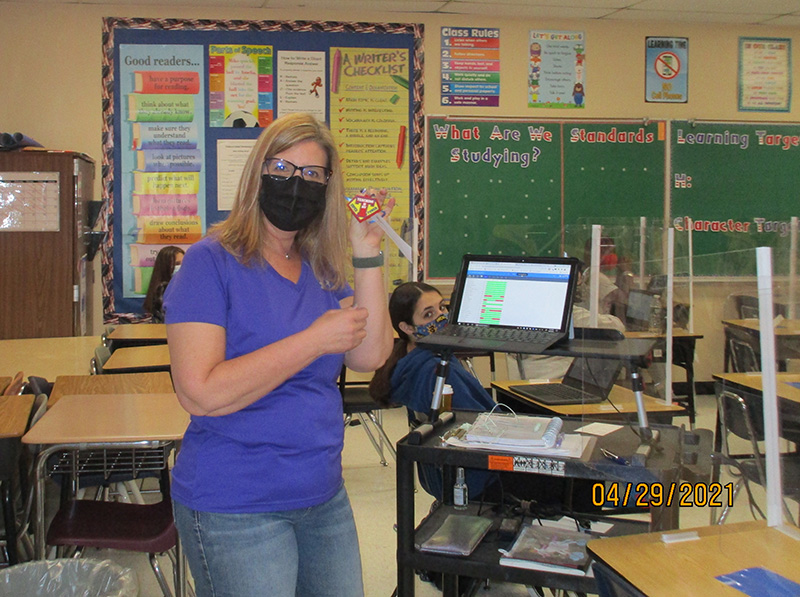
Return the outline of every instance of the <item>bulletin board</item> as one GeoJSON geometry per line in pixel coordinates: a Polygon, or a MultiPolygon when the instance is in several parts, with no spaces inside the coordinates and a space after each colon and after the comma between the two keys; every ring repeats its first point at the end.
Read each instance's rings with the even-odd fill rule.
{"type": "MultiPolygon", "coordinates": [[[[203,236],[210,225],[226,218],[245,158],[262,129],[284,113],[308,111],[329,124],[338,145],[347,195],[367,186],[386,187],[397,202],[391,223],[399,233],[422,204],[422,102],[423,26],[417,24],[302,21],[243,21],[105,18],[103,26],[103,200],[109,235],[102,249],[104,321],[141,319],[143,298],[157,251],[164,245],[188,246],[203,236]]],[[[408,263],[391,253],[388,265],[391,277],[408,278],[408,263]]]]}
{"type": "Polygon", "coordinates": [[[693,254],[710,255],[733,252],[729,257],[717,259],[695,260],[701,267],[695,270],[695,275],[739,275],[756,272],[754,248],[758,246],[774,246],[788,235],[790,217],[800,215],[798,192],[800,188],[800,123],[763,123],[672,121],[671,126],[671,223],[678,235],[692,229],[693,254]]]}
{"type": "Polygon", "coordinates": [[[662,218],[664,214],[665,164],[667,134],[665,121],[603,121],[507,119],[495,120],[429,116],[426,125],[426,154],[427,187],[425,211],[425,274],[430,281],[453,278],[457,274],[463,253],[558,255],[564,250],[563,227],[604,218],[635,217],[662,218]]]}

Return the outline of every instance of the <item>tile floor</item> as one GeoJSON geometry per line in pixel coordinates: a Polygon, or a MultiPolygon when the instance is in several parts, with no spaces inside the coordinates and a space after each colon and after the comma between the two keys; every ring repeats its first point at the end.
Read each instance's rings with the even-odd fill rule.
{"type": "MultiPolygon", "coordinates": [[[[396,537],[393,527],[395,520],[395,466],[390,457],[388,466],[382,466],[363,429],[359,425],[346,429],[344,456],[344,474],[357,522],[360,538],[366,597],[389,597],[396,586],[395,546],[396,537]]],[[[140,594],[144,597],[157,597],[160,592],[145,555],[121,552],[96,552],[90,557],[108,557],[136,571],[140,585],[140,594]]],[[[395,409],[384,413],[384,425],[388,434],[395,442],[407,432],[404,409],[395,409]]],[[[714,396],[698,396],[698,426],[713,430],[714,418],[714,396]]],[[[681,510],[681,528],[708,525],[711,515],[706,507],[681,510]]],[[[516,597],[529,596],[526,587],[493,582],[488,589],[479,591],[479,595],[516,597]]],[[[730,522],[751,519],[745,495],[740,495],[729,518],[730,522]]],[[[428,495],[421,491],[416,494],[416,512],[419,519],[427,512],[432,500],[428,495]]],[[[439,594],[433,586],[417,579],[417,596],[427,597],[439,594]]],[[[167,558],[162,559],[168,575],[172,572],[167,558]]],[[[676,419],[676,424],[688,423],[687,418],[676,419]]],[[[763,504],[763,492],[755,489],[763,504]]],[[[269,596],[269,589],[265,588],[264,596],[269,596]]]]}

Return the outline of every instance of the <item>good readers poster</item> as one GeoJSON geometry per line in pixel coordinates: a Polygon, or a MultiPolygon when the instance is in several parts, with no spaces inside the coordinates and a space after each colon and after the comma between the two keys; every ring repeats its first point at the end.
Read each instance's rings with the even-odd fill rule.
{"type": "Polygon", "coordinates": [[[122,238],[117,240],[116,248],[123,253],[122,268],[123,292],[125,297],[140,296],[146,293],[156,256],[161,248],[168,245],[176,245],[184,248],[201,238],[205,230],[205,187],[204,132],[203,47],[198,45],[139,45],[121,44],[120,49],[120,88],[123,110],[121,132],[121,198],[122,238]]]}

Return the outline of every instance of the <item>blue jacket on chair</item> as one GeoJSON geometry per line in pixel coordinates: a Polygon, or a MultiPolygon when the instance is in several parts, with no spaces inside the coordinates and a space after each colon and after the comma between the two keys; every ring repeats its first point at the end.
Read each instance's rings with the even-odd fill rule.
{"type": "MultiPolygon", "coordinates": [[[[392,402],[405,405],[409,412],[409,420],[412,424],[424,422],[413,413],[420,413],[426,416],[429,412],[436,381],[436,368],[441,359],[436,353],[422,348],[416,348],[399,360],[391,376],[392,402]]],[[[450,357],[446,383],[453,388],[452,409],[484,412],[492,409],[496,405],[490,394],[484,389],[479,380],[466,370],[457,359],[450,357]]],[[[442,499],[442,483],[441,468],[435,465],[425,464],[418,467],[421,486],[426,492],[438,499],[442,499]]],[[[466,475],[470,498],[478,498],[494,473],[468,469],[466,475]]]]}

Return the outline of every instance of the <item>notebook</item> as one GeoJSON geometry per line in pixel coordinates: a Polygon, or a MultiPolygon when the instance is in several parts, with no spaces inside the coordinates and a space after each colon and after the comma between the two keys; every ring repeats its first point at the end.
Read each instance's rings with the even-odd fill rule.
{"type": "Polygon", "coordinates": [[[541,403],[552,405],[567,405],[572,404],[595,403],[605,400],[610,392],[622,366],[622,361],[614,359],[601,359],[581,357],[576,357],[561,381],[557,383],[549,383],[510,385],[511,390],[529,397],[541,403]]]}
{"type": "Polygon", "coordinates": [[[650,330],[651,324],[651,315],[654,309],[660,308],[660,295],[652,291],[637,289],[631,289],[628,295],[628,299],[626,311],[626,327],[631,330],[636,331],[643,331],[650,330]]]}
{"type": "Polygon", "coordinates": [[[417,340],[418,345],[434,347],[468,348],[503,352],[540,353],[568,334],[579,262],[574,258],[494,256],[466,254],[462,260],[462,264],[451,299],[450,322],[438,332],[417,340]]]}
{"type": "Polygon", "coordinates": [[[551,448],[557,445],[563,424],[562,418],[556,417],[548,417],[499,412],[485,412],[479,414],[465,436],[467,442],[490,444],[496,446],[519,446],[551,448]]]}
{"type": "Polygon", "coordinates": [[[418,546],[419,550],[424,552],[463,556],[469,556],[488,532],[492,524],[492,520],[484,517],[469,515],[459,515],[449,514],[437,531],[428,539],[418,546]]]}

